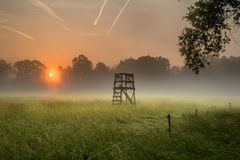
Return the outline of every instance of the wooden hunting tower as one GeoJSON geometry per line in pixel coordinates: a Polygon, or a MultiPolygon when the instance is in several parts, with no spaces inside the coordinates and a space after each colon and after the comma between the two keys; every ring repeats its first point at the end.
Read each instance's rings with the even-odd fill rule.
{"type": "Polygon", "coordinates": [[[115,73],[115,78],[113,92],[113,99],[112,101],[113,105],[129,104],[136,105],[135,91],[134,80],[134,76],[133,74],[125,73],[117,73],[116,75],[115,73]]]}

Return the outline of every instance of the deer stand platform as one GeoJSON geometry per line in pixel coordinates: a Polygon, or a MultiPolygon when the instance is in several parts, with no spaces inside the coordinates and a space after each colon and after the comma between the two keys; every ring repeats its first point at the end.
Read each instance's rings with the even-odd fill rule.
{"type": "Polygon", "coordinates": [[[115,78],[113,92],[113,97],[112,104],[115,105],[129,104],[136,105],[135,91],[134,80],[134,76],[133,74],[125,73],[117,73],[116,75],[115,73],[115,78]]]}

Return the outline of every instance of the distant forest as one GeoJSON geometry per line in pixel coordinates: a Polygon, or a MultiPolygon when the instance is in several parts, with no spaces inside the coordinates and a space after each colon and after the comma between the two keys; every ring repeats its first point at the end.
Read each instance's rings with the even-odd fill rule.
{"type": "Polygon", "coordinates": [[[72,59],[72,64],[64,68],[60,66],[58,68],[58,75],[61,82],[57,83],[49,84],[46,76],[48,73],[48,69],[46,65],[37,60],[24,60],[18,61],[12,64],[7,62],[4,60],[0,60],[0,93],[17,92],[34,92],[32,91],[40,92],[54,89],[61,93],[70,92],[77,92],[82,93],[90,91],[94,92],[94,91],[102,93],[111,91],[113,85],[114,73],[121,72],[127,72],[134,73],[135,76],[136,86],[139,91],[151,94],[158,93],[166,94],[191,92],[200,93],[220,92],[221,91],[228,92],[232,94],[239,93],[240,71],[240,57],[226,57],[212,58],[210,66],[200,71],[200,74],[196,75],[186,66],[182,67],[172,66],[167,58],[161,57],[143,56],[136,59],[132,58],[128,58],[119,62],[115,67],[109,67],[101,61],[94,66],[92,62],[85,55],[80,55],[72,59]]]}

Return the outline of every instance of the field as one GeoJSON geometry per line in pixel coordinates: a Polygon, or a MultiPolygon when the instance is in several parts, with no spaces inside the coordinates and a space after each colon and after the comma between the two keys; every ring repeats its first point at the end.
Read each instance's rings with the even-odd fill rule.
{"type": "Polygon", "coordinates": [[[137,106],[112,106],[110,100],[86,100],[65,98],[40,98],[2,97],[0,100],[0,159],[6,160],[10,159],[19,160],[41,159],[45,160],[62,159],[68,159],[75,160],[82,159],[137,160],[155,159],[160,160],[185,160],[204,159],[215,160],[240,159],[240,106],[238,101],[233,101],[230,107],[229,101],[216,99],[208,100],[194,100],[162,98],[144,99],[138,102],[137,106]],[[168,120],[166,116],[171,113],[172,131],[168,132],[168,120]]]}

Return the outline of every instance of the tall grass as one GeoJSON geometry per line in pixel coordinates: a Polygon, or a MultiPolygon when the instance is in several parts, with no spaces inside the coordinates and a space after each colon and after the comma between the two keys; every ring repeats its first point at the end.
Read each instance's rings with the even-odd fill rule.
{"type": "Polygon", "coordinates": [[[53,159],[116,159],[118,160],[164,159],[240,159],[240,137],[239,133],[240,129],[240,110],[237,103],[233,103],[233,109],[228,109],[227,102],[221,101],[207,101],[197,102],[193,100],[150,99],[138,102],[138,106],[112,106],[110,100],[96,100],[90,101],[65,99],[31,98],[0,98],[0,159],[6,160],[11,159],[21,160],[40,159],[48,160],[53,159]],[[171,134],[168,134],[166,114],[172,114],[173,130],[171,134]],[[195,109],[199,108],[199,115],[195,117],[195,109]]]}

